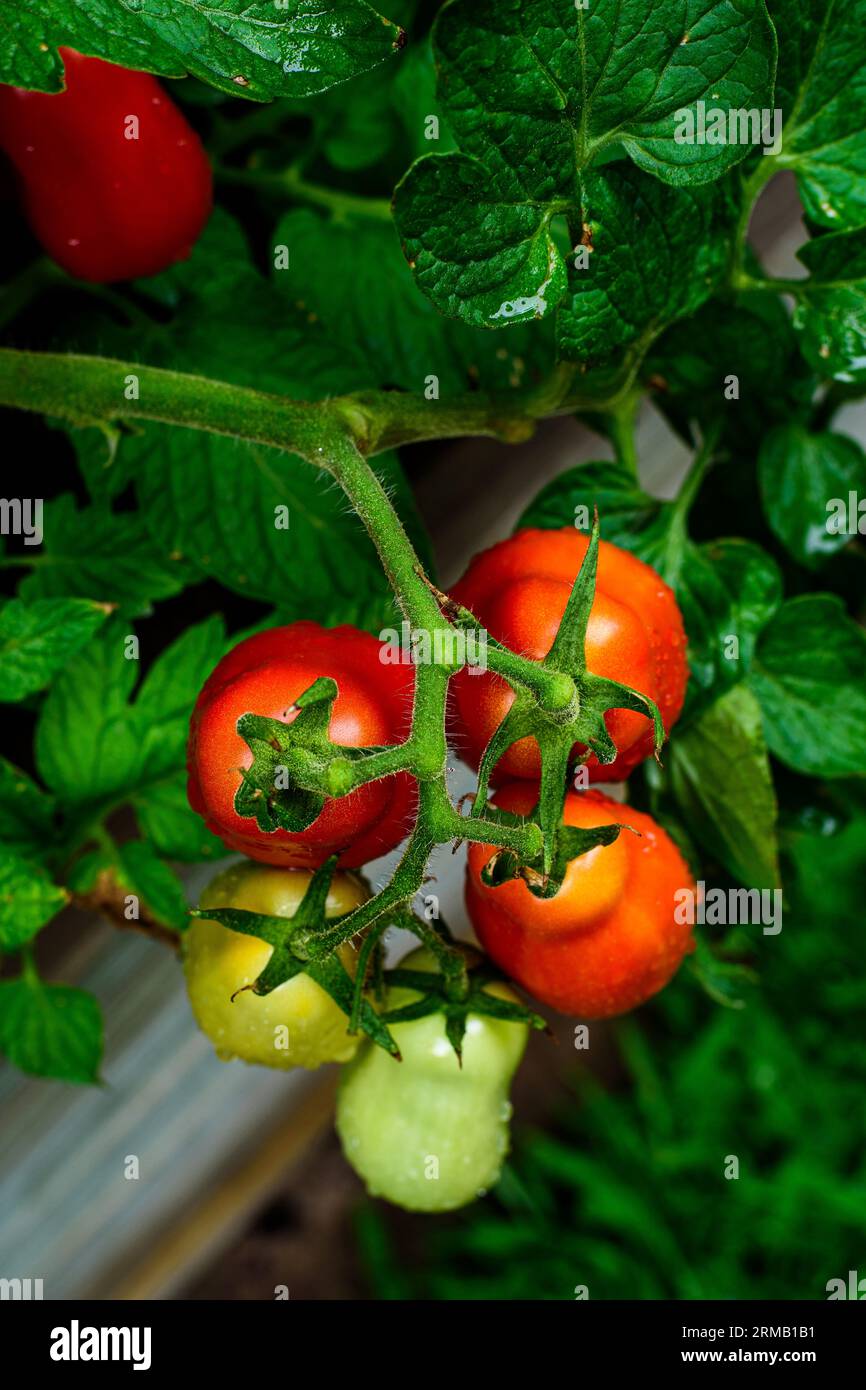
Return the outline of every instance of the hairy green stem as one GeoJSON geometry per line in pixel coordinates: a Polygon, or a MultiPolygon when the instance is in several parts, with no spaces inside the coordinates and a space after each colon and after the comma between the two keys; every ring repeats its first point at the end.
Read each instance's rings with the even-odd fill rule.
{"type": "Polygon", "coordinates": [[[416,626],[432,632],[447,629],[447,625],[432,594],[419,577],[420,562],[405,529],[375,471],[350,439],[338,440],[329,456],[327,466],[345,493],[374,543],[386,574],[407,619],[416,626]]]}
{"type": "Polygon", "coordinates": [[[457,838],[513,850],[523,858],[531,859],[541,852],[542,841],[540,828],[532,820],[516,825],[502,824],[473,816],[462,816],[452,805],[444,777],[423,787],[422,806],[437,843],[446,843],[457,838]]]}
{"type": "Polygon", "coordinates": [[[351,432],[363,454],[370,455],[411,442],[468,435],[499,437],[508,442],[528,438],[536,422],[523,414],[518,397],[501,401],[481,393],[456,396],[447,401],[431,402],[419,394],[381,391],[355,393],[318,402],[301,402],[196,375],[107,358],[0,348],[0,404],[50,415],[81,427],[125,420],[150,420],[216,433],[289,450],[327,470],[330,451],[351,432]]]}
{"type": "Polygon", "coordinates": [[[415,746],[411,738],[403,743],[372,751],[359,758],[336,758],[328,766],[322,786],[319,778],[306,782],[294,776],[294,767],[286,760],[294,782],[308,790],[325,792],[334,797],[343,796],[370,782],[404,771],[415,773],[415,746]]]}
{"type": "MultiPolygon", "coordinates": [[[[486,643],[484,653],[485,669],[503,677],[513,686],[524,688],[531,693],[543,711],[555,714],[569,708],[575,697],[575,683],[567,673],[550,670],[530,658],[525,657],[491,640],[486,643]]],[[[485,633],[485,629],[479,624],[477,630],[482,638],[485,633]]]]}
{"type": "Polygon", "coordinates": [[[397,909],[409,904],[423,884],[428,860],[436,843],[426,825],[424,802],[425,783],[419,785],[419,818],[389,883],[375,896],[362,904],[347,916],[317,932],[310,942],[310,954],[315,959],[328,956],[341,945],[397,909]]]}
{"type": "Polygon", "coordinates": [[[101,357],[0,348],[0,404],[47,414],[81,427],[127,420],[149,420],[212,432],[289,450],[326,469],[329,447],[349,433],[365,457],[414,442],[469,436],[490,436],[512,444],[527,440],[544,414],[570,414],[579,410],[610,411],[632,387],[646,344],[641,344],[621,371],[590,382],[582,378],[564,397],[565,376],[557,376],[556,389],[549,397],[538,389],[496,396],[476,391],[431,401],[421,393],[375,390],[361,391],[317,402],[301,402],[193,374],[101,357]]]}
{"type": "Polygon", "coordinates": [[[465,998],[469,987],[466,957],[462,950],[445,939],[420,916],[408,907],[394,915],[394,924],[414,933],[435,957],[446,982],[446,990],[450,998],[455,999],[465,998]]]}

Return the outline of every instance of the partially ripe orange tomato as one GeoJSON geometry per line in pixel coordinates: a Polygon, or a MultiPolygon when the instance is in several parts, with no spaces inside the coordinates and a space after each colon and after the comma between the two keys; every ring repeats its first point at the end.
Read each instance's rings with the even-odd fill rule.
{"type": "MultiPolygon", "coordinates": [[[[618,546],[600,541],[596,591],[589,621],[585,647],[589,671],[627,685],[656,701],[667,733],[681,713],[688,674],[684,623],[672,590],[652,568],[618,546]]],[[[589,545],[589,536],[571,526],[556,530],[525,529],[476,556],[451,595],[470,610],[492,636],[519,653],[538,660],[546,655],[552,646],[572,588],[589,545]]],[[[465,668],[452,679],[452,740],[457,751],[476,769],[485,747],[514,701],[514,692],[502,678],[492,673],[472,674],[465,668]]],[[[612,764],[601,765],[576,744],[575,759],[586,763],[591,781],[620,781],[654,751],[652,720],[639,713],[614,708],[604,718],[619,755],[612,764]]],[[[498,762],[493,781],[503,782],[514,777],[539,780],[541,758],[535,740],[528,737],[512,745],[498,762]]]]}
{"type": "MultiPolygon", "coordinates": [[[[469,845],[465,902],[478,940],[499,968],[542,1003],[566,1014],[592,1019],[622,1015],[653,996],[669,982],[687,953],[694,949],[691,925],[677,920],[678,890],[695,889],[694,881],[676,845],[651,817],[595,791],[567,794],[564,811],[564,824],[586,828],[615,823],[631,826],[638,836],[624,828],[612,844],[593,849],[569,863],[563,886],[553,899],[538,899],[520,879],[492,888],[483,884],[480,873],[495,851],[490,845],[469,845]]],[[[496,806],[521,815],[530,815],[537,800],[537,788],[528,782],[511,782],[493,799],[496,806]]]]}

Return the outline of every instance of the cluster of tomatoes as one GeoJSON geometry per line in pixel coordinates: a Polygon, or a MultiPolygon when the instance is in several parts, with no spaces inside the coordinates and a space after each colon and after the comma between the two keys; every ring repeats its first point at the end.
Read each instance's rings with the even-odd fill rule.
{"type": "MultiPolygon", "coordinates": [[[[347,1031],[347,1017],[330,996],[304,972],[262,995],[248,989],[267,966],[273,946],[208,918],[197,918],[185,938],[185,965],[192,1010],[222,1057],[285,1068],[345,1062],[337,1119],[346,1154],[373,1190],[411,1209],[442,1210],[464,1204],[496,1180],[507,1145],[508,1087],[526,1044],[527,1024],[475,1013],[468,1018],[460,1066],[439,1012],[390,1025],[403,1061],[347,1031]]],[[[236,810],[236,794],[253,754],[236,727],[245,713],[290,721],[295,700],[320,677],[333,677],[338,689],[328,729],[334,743],[353,747],[399,744],[411,727],[412,671],[383,661],[380,642],[349,626],[327,630],[304,621],[250,637],[228,654],[211,674],[194,708],[189,745],[189,801],[226,845],[247,858],[218,876],[202,897],[202,909],[234,908],[287,919],[295,915],[317,868],[335,855],[340,863],[327,896],[326,917],[343,917],[371,895],[356,870],[397,846],[412,828],[416,784],[403,772],[330,800],[304,832],[266,831],[236,810]]],[[[211,210],[211,171],[198,137],[152,77],[63,50],[67,89],[58,97],[0,86],[0,144],[20,176],[23,204],[34,232],[52,259],[80,279],[102,282],[154,274],[188,254],[211,210]]],[[[671,840],[650,818],[592,790],[566,794],[564,824],[586,828],[625,822],[633,830],[572,860],[556,896],[537,898],[520,878],[492,887],[482,874],[495,849],[473,843],[468,854],[465,901],[477,938],[496,965],[542,1004],[580,1018],[605,1018],[633,1008],[665,986],[690,948],[690,928],[674,920],[675,891],[689,882],[689,871],[671,840]]],[[[585,649],[589,671],[635,688],[655,702],[669,731],[682,706],[687,676],[683,623],[672,593],[654,572],[626,552],[602,543],[585,649]]],[[[523,656],[541,660],[553,643],[587,547],[587,537],[570,529],[550,532],[526,530],[477,556],[453,594],[495,637],[523,656]]],[[[451,681],[451,736],[456,751],[475,767],[515,697],[502,678],[461,671],[451,681]]],[[[653,750],[653,727],[641,713],[612,709],[605,718],[618,757],[605,767],[577,746],[590,781],[620,781],[653,750]]],[[[495,805],[519,816],[532,816],[538,797],[540,751],[532,738],[509,747],[494,773],[495,805]]],[[[419,991],[392,986],[384,1003],[389,1011],[412,1005],[419,991]]],[[[418,974],[436,969],[433,956],[421,949],[400,964],[418,974]]],[[[339,953],[348,973],[355,971],[356,949],[349,943],[339,953]]],[[[514,999],[503,985],[489,989],[514,999]]]]}
{"type": "MultiPolygon", "coordinates": [[[[258,977],[272,952],[269,944],[199,918],[186,935],[186,969],[193,1010],[221,1055],[277,1066],[316,1066],[325,1061],[345,1062],[336,1117],[346,1153],[372,1190],[413,1209],[439,1210],[464,1204],[495,1181],[507,1146],[508,1086],[526,1043],[527,1025],[474,1015],[467,1030],[461,1067],[446,1038],[444,1017],[435,1013],[391,1026],[403,1059],[399,1064],[366,1038],[358,1044],[337,1004],[306,975],[297,975],[263,998],[242,989],[258,977]]],[[[333,677],[338,688],[329,730],[332,741],[350,747],[399,743],[410,729],[413,670],[383,662],[380,642],[351,626],[328,629],[303,621],[252,636],[229,653],[209,676],[193,712],[189,746],[189,801],[226,845],[248,858],[219,876],[202,899],[202,908],[233,907],[276,916],[292,916],[317,865],[339,856],[327,903],[328,916],[343,915],[364,900],[369,890],[354,870],[397,846],[412,826],[415,783],[403,772],[330,800],[304,832],[265,831],[235,810],[235,795],[253,754],[236,727],[248,711],[290,722],[294,702],[319,676],[333,677]]],[[[620,823],[634,830],[571,861],[561,890],[552,898],[535,897],[522,879],[488,887],[481,873],[496,849],[472,843],[468,855],[465,902],[476,935],[492,961],[537,1000],[569,1015],[595,1020],[628,1011],[664,987],[691,946],[690,927],[675,921],[675,895],[691,878],[676,846],[651,818],[592,789],[566,793],[564,822],[581,828],[620,823]]],[[[603,541],[585,649],[594,673],[628,683],[656,702],[668,730],[681,712],[687,676],[682,620],[672,592],[649,567],[603,541]]],[[[543,659],[553,642],[588,544],[586,536],[571,528],[550,532],[526,530],[478,555],[453,593],[497,639],[528,658],[543,659]]],[[[509,707],[514,693],[498,675],[462,671],[453,678],[449,719],[452,745],[474,767],[509,707]]],[[[577,747],[573,758],[592,780],[620,780],[653,749],[651,725],[642,715],[614,709],[606,718],[618,758],[604,767],[577,747]]],[[[530,817],[538,799],[539,755],[533,739],[511,746],[497,767],[496,806],[530,817]]],[[[390,1011],[419,997],[409,989],[391,989],[385,1004],[390,1011]]],[[[416,951],[402,965],[417,971],[436,969],[427,951],[416,951]]],[[[354,947],[346,945],[342,961],[352,971],[354,947]]]]}

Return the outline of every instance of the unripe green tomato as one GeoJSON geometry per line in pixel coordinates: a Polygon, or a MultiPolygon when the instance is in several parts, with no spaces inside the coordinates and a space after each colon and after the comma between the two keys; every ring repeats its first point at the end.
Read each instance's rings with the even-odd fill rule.
{"type": "MultiPolygon", "coordinates": [[[[527,1044],[528,1026],[470,1013],[463,1043],[462,1069],[446,1036],[444,1015],[438,1012],[417,1020],[389,1026],[404,1059],[399,1062],[366,1040],[342,1077],[337,1104],[336,1125],[347,1158],[373,1194],[415,1212],[442,1212],[466,1205],[497,1182],[508,1147],[509,1085],[527,1044]]],[[[436,970],[435,960],[422,948],[411,953],[400,966],[417,970],[436,970]]],[[[391,988],[386,1007],[395,1009],[419,998],[413,989],[391,988]]],[[[515,997],[506,987],[492,986],[491,991],[513,1001],[515,997]]]]}
{"type": "MultiPolygon", "coordinates": [[[[253,983],[266,966],[274,948],[258,938],[236,932],[213,920],[195,918],[184,939],[184,964],[190,1002],[198,1024],[213,1043],[221,1060],[241,1060],[280,1069],[313,1068],[330,1061],[347,1062],[356,1050],[358,1039],[347,1034],[347,1017],[325,991],[304,973],[286,981],[263,997],[242,988],[253,983]]],[[[274,916],[293,917],[313,875],[307,870],[281,869],[246,861],[221,872],[202,893],[201,908],[237,908],[274,916]]],[[[343,871],[334,875],[327,899],[326,915],[330,918],[346,914],[371,896],[361,878],[343,871]]],[[[356,956],[350,944],[340,948],[340,957],[351,974],[356,956]]]]}

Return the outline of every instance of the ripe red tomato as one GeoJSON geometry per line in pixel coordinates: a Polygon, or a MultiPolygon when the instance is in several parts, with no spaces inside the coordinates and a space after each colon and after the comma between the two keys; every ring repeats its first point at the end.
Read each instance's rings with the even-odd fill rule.
{"type": "Polygon", "coordinates": [[[33,231],[50,257],[74,276],[93,282],[109,282],[151,275],[188,256],[209,215],[212,204],[212,179],[208,158],[196,133],[153,76],[62,49],[67,89],[54,95],[0,85],[0,144],[20,176],[25,211],[33,231]]]}
{"type": "MultiPolygon", "coordinates": [[[[540,900],[518,879],[490,889],[481,880],[481,870],[495,851],[490,846],[469,845],[465,901],[479,942],[502,970],[540,1001],[564,1013],[589,1018],[607,1018],[628,1011],[654,995],[672,978],[684,956],[694,948],[691,925],[675,921],[677,890],[696,888],[683,857],[669,837],[649,816],[597,792],[567,793],[563,823],[584,828],[620,822],[639,832],[639,837],[624,829],[610,846],[596,848],[570,862],[563,885],[556,897],[540,900]]],[[[513,782],[502,788],[494,799],[496,805],[524,816],[532,812],[538,789],[528,782],[513,782]]]]}
{"type": "Polygon", "coordinates": [[[233,800],[241,780],[240,769],[252,763],[252,752],[235,727],[240,716],[248,712],[292,722],[291,705],[318,677],[331,676],[339,685],[328,732],[334,741],[347,746],[386,745],[402,741],[409,733],[413,684],[412,668],[381,662],[381,642],[349,625],[328,629],[306,620],[257,634],[240,643],[219,662],[202,689],[193,711],[188,749],[189,802],[227,846],[265,863],[305,868],[316,867],[336,852],[343,867],[357,867],[395,847],[409,830],[416,787],[407,774],[398,774],[366,785],[342,797],[329,799],[314,823],[301,833],[261,831],[254,819],[237,815],[233,800]]]}
{"type": "MultiPolygon", "coordinates": [[[[676,721],[683,705],[688,672],[684,626],[674,593],[651,568],[620,547],[600,541],[596,591],[586,637],[587,668],[594,674],[624,683],[655,700],[667,732],[676,721]]],[[[551,649],[590,538],[571,526],[556,530],[525,529],[476,556],[452,596],[471,610],[492,636],[525,656],[540,659],[551,649]]],[[[484,748],[514,701],[514,692],[503,679],[489,672],[473,675],[465,668],[452,679],[452,735],[457,751],[477,769],[484,748]]],[[[575,758],[585,761],[592,781],[621,781],[653,751],[652,721],[637,712],[613,709],[604,718],[619,755],[613,763],[599,766],[594,754],[583,760],[584,747],[575,744],[575,758]]],[[[534,739],[528,737],[511,746],[497,764],[494,783],[516,777],[538,780],[541,771],[539,749],[534,739]]]]}

